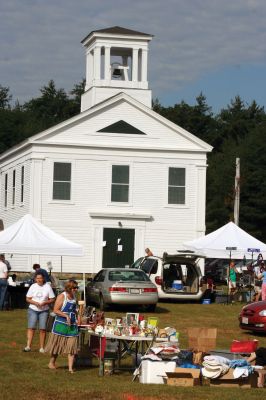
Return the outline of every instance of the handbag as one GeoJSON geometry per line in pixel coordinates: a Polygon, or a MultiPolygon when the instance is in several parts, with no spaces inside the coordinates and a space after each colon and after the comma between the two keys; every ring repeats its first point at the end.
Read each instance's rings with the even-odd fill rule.
{"type": "Polygon", "coordinates": [[[241,353],[251,353],[256,351],[258,344],[258,340],[254,339],[256,340],[249,340],[243,341],[233,340],[232,344],[231,345],[230,352],[241,353]]]}
{"type": "Polygon", "coordinates": [[[52,330],[53,325],[55,320],[56,314],[54,312],[50,312],[47,319],[46,328],[46,332],[51,332],[52,330]]]}

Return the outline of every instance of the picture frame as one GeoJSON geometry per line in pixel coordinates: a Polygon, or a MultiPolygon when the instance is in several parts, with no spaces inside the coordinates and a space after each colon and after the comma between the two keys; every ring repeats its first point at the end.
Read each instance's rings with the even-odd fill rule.
{"type": "Polygon", "coordinates": [[[128,326],[129,326],[133,323],[138,325],[139,321],[139,313],[126,313],[126,321],[128,326]]]}
{"type": "Polygon", "coordinates": [[[156,317],[149,317],[148,320],[147,324],[148,328],[153,328],[153,329],[157,327],[158,325],[158,318],[156,317]]]}

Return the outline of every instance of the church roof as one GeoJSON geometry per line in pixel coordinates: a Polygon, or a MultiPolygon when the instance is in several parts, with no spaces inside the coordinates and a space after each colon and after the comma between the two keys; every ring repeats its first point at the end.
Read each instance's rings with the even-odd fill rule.
{"type": "Polygon", "coordinates": [[[95,33],[111,34],[120,35],[126,35],[145,36],[149,37],[154,36],[146,33],[145,33],[129,29],[118,26],[115,26],[111,27],[98,30],[91,31],[81,42],[82,43],[90,36],[95,33]]]}

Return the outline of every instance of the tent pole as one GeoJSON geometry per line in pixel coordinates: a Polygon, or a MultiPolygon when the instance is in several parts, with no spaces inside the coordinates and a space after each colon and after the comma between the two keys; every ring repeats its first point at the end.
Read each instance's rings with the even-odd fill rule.
{"type": "Polygon", "coordinates": [[[84,292],[84,303],[86,309],[86,289],[85,284],[86,280],[85,277],[85,273],[83,273],[83,278],[84,292]]]}
{"type": "Polygon", "coordinates": [[[250,279],[249,286],[250,290],[249,291],[249,300],[250,304],[252,302],[251,299],[251,293],[252,283],[254,283],[254,280],[252,278],[254,277],[254,273],[253,270],[254,272],[253,261],[253,250],[252,252],[252,263],[251,261],[252,270],[250,272],[250,279]]]}
{"type": "Polygon", "coordinates": [[[228,284],[227,289],[227,306],[229,303],[229,280],[230,272],[231,256],[231,251],[230,249],[229,262],[227,277],[227,286],[228,284]]]}
{"type": "Polygon", "coordinates": [[[63,269],[62,262],[62,255],[61,257],[61,265],[60,269],[61,273],[61,275],[63,271],[61,270],[63,269]]]}
{"type": "Polygon", "coordinates": [[[239,225],[239,213],[240,195],[240,158],[236,158],[236,165],[235,184],[234,205],[234,222],[238,227],[239,225]]]}

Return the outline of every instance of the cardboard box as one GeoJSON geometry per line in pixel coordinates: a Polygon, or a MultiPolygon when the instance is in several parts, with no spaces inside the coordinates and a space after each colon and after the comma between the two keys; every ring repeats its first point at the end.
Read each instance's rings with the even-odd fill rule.
{"type": "Polygon", "coordinates": [[[200,369],[186,368],[176,368],[174,372],[166,372],[167,378],[167,385],[188,387],[197,386],[201,384],[200,377],[200,369]]]}
{"type": "Polygon", "coordinates": [[[204,352],[209,352],[210,350],[214,350],[216,347],[217,332],[217,328],[188,328],[188,344],[189,348],[199,351],[204,352]]]}
{"type": "Polygon", "coordinates": [[[257,387],[257,380],[258,376],[257,373],[254,373],[245,378],[241,378],[235,379],[233,375],[233,373],[234,369],[230,368],[228,372],[224,375],[216,379],[210,379],[210,386],[229,387],[230,387],[252,388],[257,387]]]}

